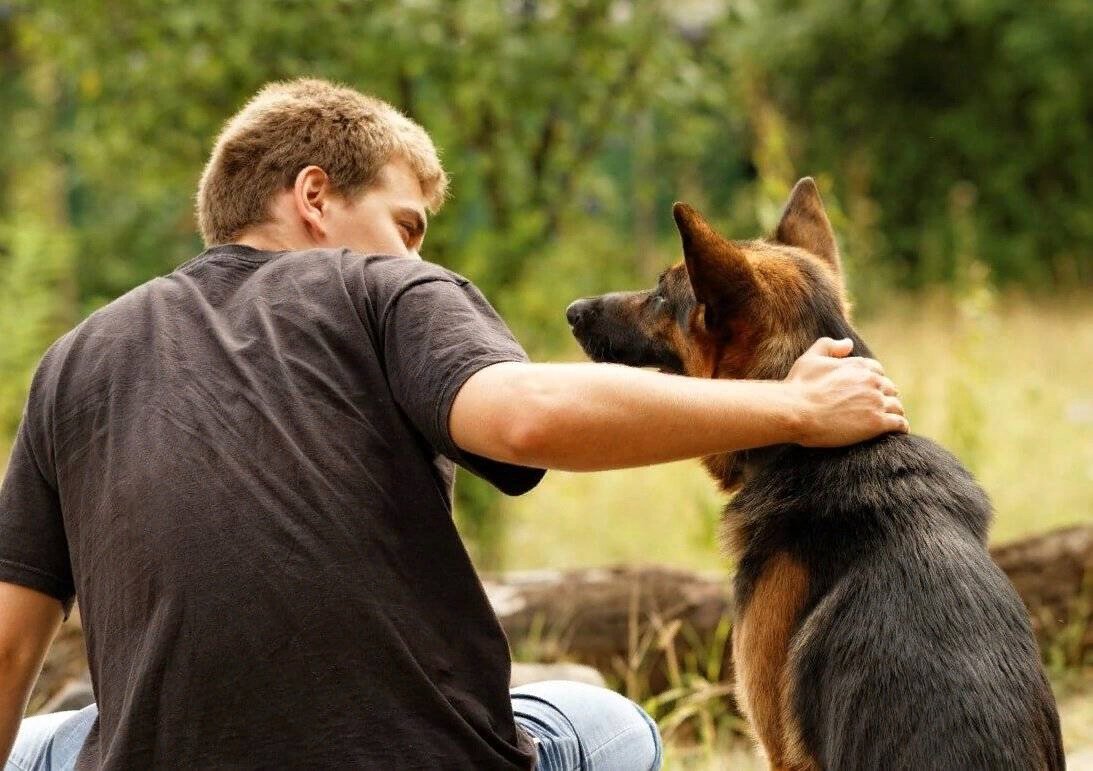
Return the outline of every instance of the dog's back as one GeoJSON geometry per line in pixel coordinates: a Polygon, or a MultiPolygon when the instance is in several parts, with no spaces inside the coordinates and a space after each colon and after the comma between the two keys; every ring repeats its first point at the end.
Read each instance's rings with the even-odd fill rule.
{"type": "Polygon", "coordinates": [[[756,588],[769,566],[784,557],[803,569],[801,611],[794,624],[781,676],[786,739],[793,745],[786,761],[828,769],[1061,769],[1064,764],[1057,714],[1024,606],[1004,574],[991,561],[984,542],[991,511],[986,496],[954,457],[922,437],[892,435],[864,444],[829,451],[786,446],[751,459],[748,479],[726,513],[742,558],[737,578],[738,622],[746,624],[756,588]]]}
{"type": "MultiPolygon", "coordinates": [[[[725,492],[741,490],[726,510],[727,540],[738,561],[733,653],[738,699],[775,769],[1058,769],[1064,766],[1057,714],[1023,605],[984,547],[991,508],[984,494],[954,457],[921,437],[892,435],[841,449],[806,449],[792,445],[706,457],[703,462],[725,492]]],[[[794,187],[778,225],[769,238],[736,242],[723,237],[693,209],[680,203],[673,208],[685,259],[663,272],[652,290],[611,293],[578,301],[566,311],[575,335],[591,358],[707,378],[786,379],[796,360],[818,337],[851,338],[856,355],[873,355],[849,322],[838,247],[814,181],[805,177],[794,187]]]]}

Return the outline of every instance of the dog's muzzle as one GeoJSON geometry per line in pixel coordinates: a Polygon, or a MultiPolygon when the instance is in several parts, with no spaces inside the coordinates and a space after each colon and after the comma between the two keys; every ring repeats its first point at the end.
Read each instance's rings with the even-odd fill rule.
{"type": "Polygon", "coordinates": [[[579,332],[589,325],[599,313],[599,305],[600,303],[598,298],[583,298],[575,301],[568,306],[566,310],[566,318],[574,332],[579,332]]]}

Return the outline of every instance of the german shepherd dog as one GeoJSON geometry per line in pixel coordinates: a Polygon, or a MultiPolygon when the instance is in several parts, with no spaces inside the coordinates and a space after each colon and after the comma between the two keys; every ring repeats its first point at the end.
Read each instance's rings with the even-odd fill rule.
{"type": "MultiPolygon", "coordinates": [[[[704,458],[704,464],[725,492],[735,492],[723,515],[724,540],[737,561],[733,647],[738,699],[773,769],[882,770],[1061,769],[1065,766],[1057,712],[1026,611],[1008,579],[990,559],[985,544],[991,512],[987,496],[954,456],[922,436],[890,434],[849,447],[824,450],[785,445],[704,458]]],[[[747,241],[727,241],[685,203],[673,207],[685,258],[662,274],[655,288],[578,300],[566,311],[575,335],[590,358],[707,378],[783,379],[799,356],[820,336],[852,339],[856,355],[873,355],[849,323],[835,237],[814,182],[807,177],[796,185],[773,237],[747,241]]]]}

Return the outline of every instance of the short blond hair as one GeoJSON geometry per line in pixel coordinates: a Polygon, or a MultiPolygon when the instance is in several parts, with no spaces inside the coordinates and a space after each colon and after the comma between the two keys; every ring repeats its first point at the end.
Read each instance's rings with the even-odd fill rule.
{"type": "Polygon", "coordinates": [[[433,143],[424,129],[388,103],[350,88],[314,78],[267,84],[238,113],[228,120],[218,137],[200,181],[197,196],[197,218],[206,246],[230,242],[251,226],[269,221],[271,199],[275,193],[293,185],[300,170],[314,164],[326,172],[336,193],[352,198],[375,182],[381,169],[394,158],[405,159],[419,179],[430,211],[436,212],[445,198],[448,182],[433,143]]]}

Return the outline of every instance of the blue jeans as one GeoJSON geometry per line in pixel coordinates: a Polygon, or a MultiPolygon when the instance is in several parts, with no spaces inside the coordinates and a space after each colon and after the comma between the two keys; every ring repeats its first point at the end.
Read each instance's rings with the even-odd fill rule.
{"type": "MultiPolygon", "coordinates": [[[[537,771],[657,771],[661,767],[662,745],[656,725],[639,706],[613,691],[581,683],[562,681],[549,681],[520,686],[511,693],[516,723],[535,740],[538,748],[537,771]]],[[[97,708],[93,705],[78,711],[63,712],[27,718],[22,723],[4,771],[67,771],[73,768],[77,755],[97,715],[97,708]]]]}

